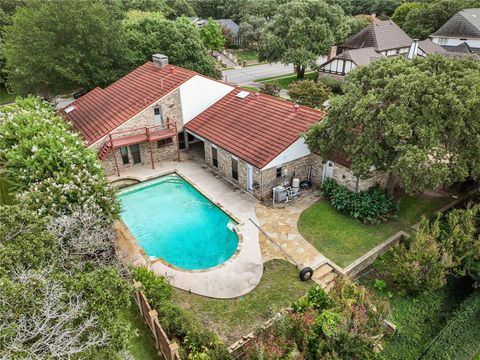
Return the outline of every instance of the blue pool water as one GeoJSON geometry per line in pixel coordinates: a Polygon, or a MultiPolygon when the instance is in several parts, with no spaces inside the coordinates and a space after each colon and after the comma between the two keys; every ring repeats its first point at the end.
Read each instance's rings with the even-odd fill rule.
{"type": "Polygon", "coordinates": [[[211,268],[228,260],[234,253],[238,245],[238,236],[231,226],[237,224],[232,219],[181,177],[177,175],[168,175],[130,187],[121,192],[119,196],[122,206],[122,219],[145,251],[148,256],[160,258],[177,267],[187,269],[194,270],[211,268]]]}

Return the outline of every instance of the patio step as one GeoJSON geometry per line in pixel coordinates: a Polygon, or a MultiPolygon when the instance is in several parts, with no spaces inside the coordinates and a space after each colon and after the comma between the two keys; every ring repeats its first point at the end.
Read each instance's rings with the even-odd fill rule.
{"type": "Polygon", "coordinates": [[[313,280],[318,283],[321,287],[327,291],[328,291],[333,287],[335,278],[336,278],[336,274],[331,266],[327,264],[324,264],[315,270],[313,276],[313,280]]]}

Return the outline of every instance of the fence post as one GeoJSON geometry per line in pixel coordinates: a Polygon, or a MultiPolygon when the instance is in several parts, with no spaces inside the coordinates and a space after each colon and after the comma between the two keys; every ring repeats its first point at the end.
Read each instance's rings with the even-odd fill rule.
{"type": "Polygon", "coordinates": [[[179,347],[177,343],[175,342],[174,342],[169,345],[170,351],[170,358],[174,360],[180,359],[179,352],[178,354],[179,347]]]}
{"type": "Polygon", "coordinates": [[[158,349],[161,349],[160,341],[158,338],[157,329],[155,325],[155,321],[158,321],[158,315],[156,310],[150,310],[149,313],[150,326],[154,335],[155,341],[156,344],[158,349]]]}
{"type": "Polygon", "coordinates": [[[133,285],[135,290],[134,295],[135,293],[135,298],[138,308],[139,306],[140,312],[143,318],[143,312],[142,306],[140,303],[140,295],[139,295],[142,284],[140,283],[141,282],[135,281],[133,285]]]}

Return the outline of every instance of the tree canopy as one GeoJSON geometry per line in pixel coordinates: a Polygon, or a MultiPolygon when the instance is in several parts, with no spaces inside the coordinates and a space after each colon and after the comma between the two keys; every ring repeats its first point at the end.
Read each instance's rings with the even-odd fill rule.
{"type": "Polygon", "coordinates": [[[295,64],[299,78],[303,78],[306,67],[315,65],[316,58],[321,55],[326,55],[332,45],[344,41],[349,30],[349,26],[342,10],[338,5],[330,5],[322,0],[300,0],[279,6],[278,10],[260,40],[259,55],[259,60],[272,62],[279,61],[285,64],[295,64]]]}
{"type": "Polygon", "coordinates": [[[160,53],[168,56],[170,63],[199,72],[208,76],[218,77],[214,60],[209,56],[203,43],[198,30],[185,18],[180,18],[175,21],[167,20],[159,13],[143,13],[133,12],[124,22],[125,35],[126,40],[134,66],[138,66],[151,59],[152,54],[156,53],[160,53]]]}
{"type": "Polygon", "coordinates": [[[246,17],[242,19],[242,21],[239,25],[239,35],[242,39],[244,45],[250,48],[256,49],[263,33],[267,25],[267,21],[264,17],[251,15],[246,17]]]}
{"type": "Polygon", "coordinates": [[[12,25],[5,27],[4,41],[5,41],[4,55],[6,59],[9,82],[14,91],[20,94],[34,93],[44,95],[56,94],[80,87],[91,88],[98,85],[106,85],[115,80],[124,72],[126,66],[120,26],[114,6],[98,0],[77,1],[73,0],[55,1],[34,1],[17,9],[12,19],[12,25]]]}
{"type": "Polygon", "coordinates": [[[214,50],[219,51],[223,49],[226,41],[223,35],[222,29],[220,25],[215,21],[211,18],[209,18],[208,21],[200,31],[201,38],[206,48],[210,50],[214,50]]]}
{"type": "Polygon", "coordinates": [[[480,95],[480,63],[469,58],[457,59],[437,55],[412,61],[402,58],[391,58],[374,62],[368,66],[359,68],[349,74],[343,87],[345,94],[332,99],[327,118],[311,127],[306,136],[306,141],[311,150],[317,151],[327,160],[332,153],[341,150],[351,159],[353,172],[359,176],[368,177],[373,169],[390,173],[389,192],[397,181],[409,194],[462,180],[470,176],[476,179],[480,178],[480,95]]]}
{"type": "Polygon", "coordinates": [[[331,94],[330,90],[327,86],[320,82],[316,82],[312,80],[305,80],[301,81],[297,81],[289,84],[288,93],[289,96],[294,102],[298,104],[315,108],[319,108],[323,107],[324,102],[330,98],[331,94]]]}

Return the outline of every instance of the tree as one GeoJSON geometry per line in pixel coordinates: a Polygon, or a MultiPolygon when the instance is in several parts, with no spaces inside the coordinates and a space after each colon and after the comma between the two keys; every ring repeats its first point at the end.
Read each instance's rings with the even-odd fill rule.
{"type": "Polygon", "coordinates": [[[249,48],[257,49],[261,36],[265,30],[267,26],[267,20],[263,17],[251,15],[252,16],[245,17],[239,25],[239,35],[242,39],[244,45],[249,48]]]}
{"type": "Polygon", "coordinates": [[[297,81],[289,84],[288,94],[291,99],[296,103],[301,105],[308,106],[314,108],[322,108],[325,101],[331,97],[331,93],[329,89],[322,83],[311,80],[305,80],[301,81],[297,81]]]}
{"type": "Polygon", "coordinates": [[[346,18],[338,5],[329,5],[322,0],[300,0],[279,6],[278,10],[261,39],[259,49],[259,61],[277,61],[287,64],[295,64],[298,79],[304,78],[305,69],[309,66],[315,66],[315,62],[320,55],[325,55],[333,44],[344,41],[349,29],[346,18]]]}
{"type": "Polygon", "coordinates": [[[124,28],[127,45],[130,51],[134,66],[138,66],[151,59],[152,54],[159,53],[167,55],[170,63],[199,72],[205,75],[218,78],[219,75],[216,69],[214,60],[209,56],[203,43],[200,37],[199,31],[185,18],[180,18],[175,21],[168,20],[158,13],[134,13],[136,16],[129,16],[124,22],[124,28]]]}
{"type": "Polygon", "coordinates": [[[27,94],[32,93],[46,96],[55,95],[81,87],[89,88],[106,85],[117,79],[119,75],[124,73],[127,65],[123,48],[120,23],[117,18],[118,14],[113,7],[102,1],[94,0],[77,1],[73,0],[55,1],[39,1],[31,0],[24,6],[19,8],[13,17],[13,24],[5,27],[5,45],[4,54],[6,59],[9,82],[12,89],[19,94],[27,94]]]}
{"type": "Polygon", "coordinates": [[[124,8],[127,12],[132,10],[136,10],[144,12],[157,12],[162,13],[165,17],[170,19],[174,19],[181,16],[195,16],[195,12],[191,4],[186,0],[123,0],[123,4],[124,8]]]}
{"type": "Polygon", "coordinates": [[[408,2],[403,4],[396,8],[394,13],[393,14],[391,19],[399,26],[403,29],[404,28],[407,17],[411,11],[418,11],[424,7],[428,6],[427,4],[418,2],[408,2]]]}
{"type": "Polygon", "coordinates": [[[281,88],[277,81],[267,81],[269,82],[262,83],[260,86],[260,92],[271,96],[278,97],[281,90],[281,88]]]}
{"type": "Polygon", "coordinates": [[[224,38],[221,26],[215,21],[210,17],[205,25],[200,31],[200,35],[204,44],[206,48],[212,51],[217,50],[215,51],[220,51],[224,48],[225,42],[225,38],[224,38]]]}
{"type": "Polygon", "coordinates": [[[404,20],[402,29],[406,31],[412,38],[424,39],[437,30],[452,16],[459,11],[465,8],[478,7],[478,0],[441,0],[414,7],[414,8],[409,11],[404,20]]]}
{"type": "Polygon", "coordinates": [[[365,18],[367,17],[356,16],[354,17],[347,17],[350,30],[349,31],[348,36],[352,35],[357,33],[367,26],[367,25],[371,22],[365,18]]]}
{"type": "Polygon", "coordinates": [[[332,99],[328,115],[323,121],[312,126],[306,135],[306,141],[311,150],[317,151],[326,159],[340,147],[352,161],[351,170],[360,177],[371,176],[371,170],[384,171],[389,175],[388,194],[392,197],[394,188],[397,183],[407,192],[412,194],[443,184],[450,184],[470,176],[476,179],[480,179],[480,159],[477,155],[480,151],[480,121],[478,108],[480,104],[480,63],[470,59],[454,59],[436,55],[410,61],[403,58],[392,58],[374,62],[368,66],[361,67],[350,73],[344,86],[345,94],[332,99]]]}
{"type": "Polygon", "coordinates": [[[345,13],[349,15],[371,14],[375,14],[383,16],[391,16],[397,6],[403,2],[403,0],[333,0],[332,2],[341,6],[345,13]]]}

